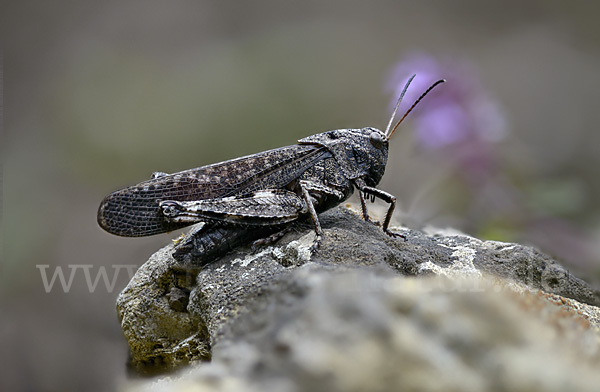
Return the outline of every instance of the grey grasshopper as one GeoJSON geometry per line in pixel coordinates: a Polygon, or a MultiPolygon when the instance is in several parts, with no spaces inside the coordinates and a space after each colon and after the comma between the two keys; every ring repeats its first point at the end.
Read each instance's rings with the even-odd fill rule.
{"type": "Polygon", "coordinates": [[[393,195],[376,188],[384,173],[387,161],[389,140],[400,123],[427,93],[444,80],[437,81],[423,93],[394,127],[390,128],[403,96],[415,75],[405,85],[385,132],[372,128],[332,130],[300,139],[297,144],[172,174],[155,173],[151,179],[109,194],[102,202],[98,211],[98,223],[105,230],[113,234],[128,237],[146,236],[167,232],[197,223],[205,223],[188,241],[178,244],[174,255],[176,259],[189,261],[195,264],[205,264],[239,244],[267,237],[274,240],[290,223],[309,216],[314,224],[315,236],[311,251],[317,250],[324,235],[317,215],[339,204],[351,196],[355,187],[359,192],[363,218],[369,221],[365,198],[379,198],[388,203],[389,207],[381,227],[388,235],[396,235],[388,229],[396,201],[393,195]]]}

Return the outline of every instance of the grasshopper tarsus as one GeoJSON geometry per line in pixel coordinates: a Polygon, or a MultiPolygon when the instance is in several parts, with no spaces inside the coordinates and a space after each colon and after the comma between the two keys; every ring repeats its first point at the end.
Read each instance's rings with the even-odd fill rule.
{"type": "Polygon", "coordinates": [[[404,235],[390,230],[389,229],[385,229],[384,232],[385,233],[389,236],[393,238],[397,238],[399,237],[403,239],[404,241],[408,241],[407,236],[404,235]]]}

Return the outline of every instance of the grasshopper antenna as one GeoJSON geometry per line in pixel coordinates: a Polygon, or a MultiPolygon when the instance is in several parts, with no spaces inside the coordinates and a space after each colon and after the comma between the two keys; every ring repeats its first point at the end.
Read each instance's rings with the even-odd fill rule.
{"type": "Polygon", "coordinates": [[[416,74],[413,74],[408,80],[403,89],[399,97],[396,105],[388,124],[386,128],[385,135],[388,140],[390,138],[387,136],[393,121],[394,117],[395,117],[400,104],[409,86],[414,78],[415,78],[416,74]]]}
{"type": "MultiPolygon", "coordinates": [[[[414,103],[409,109],[396,124],[388,136],[386,131],[386,138],[389,140],[395,131],[402,122],[407,116],[425,96],[438,85],[447,81],[445,79],[441,79],[432,84],[414,103]]],[[[409,80],[404,89],[400,98],[401,99],[408,86],[414,77],[414,76],[409,80]]],[[[396,111],[394,111],[394,116],[392,116],[392,120],[395,115],[396,111]]],[[[400,102],[399,99],[398,106],[400,102]]]]}

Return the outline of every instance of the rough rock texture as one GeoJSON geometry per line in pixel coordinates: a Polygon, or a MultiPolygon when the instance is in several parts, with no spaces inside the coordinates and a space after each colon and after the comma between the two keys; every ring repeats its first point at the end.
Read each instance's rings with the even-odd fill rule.
{"type": "Polygon", "coordinates": [[[340,207],[320,216],[326,237],[318,254],[311,258],[308,251],[314,235],[307,223],[275,244],[253,253],[243,247],[198,271],[184,270],[171,258],[172,244],[160,250],[143,265],[118,299],[118,313],[131,349],[133,367],[142,372],[171,369],[190,362],[213,361],[201,363],[165,379],[127,385],[130,390],[153,388],[176,391],[186,387],[239,391],[258,390],[381,390],[404,389],[427,390],[595,390],[600,382],[600,294],[536,249],[519,245],[479,240],[458,233],[403,231],[407,241],[389,237],[347,209],[340,207]]]}

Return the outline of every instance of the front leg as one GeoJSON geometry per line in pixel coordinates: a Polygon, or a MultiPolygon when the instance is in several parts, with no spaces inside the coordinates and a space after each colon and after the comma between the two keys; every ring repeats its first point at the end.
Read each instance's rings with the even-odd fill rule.
{"type": "Polygon", "coordinates": [[[404,235],[390,231],[389,226],[396,204],[396,198],[391,194],[373,187],[368,186],[362,181],[356,181],[356,186],[358,189],[361,202],[361,206],[363,214],[363,218],[367,221],[370,220],[368,216],[365,199],[364,195],[371,195],[373,199],[377,197],[390,204],[382,226],[383,231],[390,236],[398,236],[407,239],[404,235]]]}
{"type": "Polygon", "coordinates": [[[371,221],[369,216],[366,204],[365,196],[365,192],[359,190],[359,195],[361,206],[362,215],[364,220],[368,222],[370,222],[371,221]]]}
{"type": "MultiPolygon", "coordinates": [[[[370,216],[369,218],[366,202],[370,196],[365,189],[366,188],[376,189],[374,188],[368,187],[362,178],[357,178],[359,179],[354,180],[354,184],[358,191],[359,196],[361,205],[361,210],[364,221],[375,223],[373,224],[379,225],[378,221],[371,221],[370,216]]],[[[370,195],[372,200],[370,201],[374,202],[374,196],[370,195]]]]}

